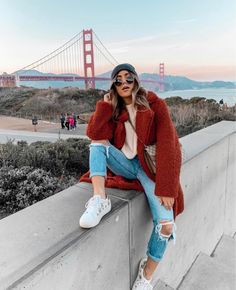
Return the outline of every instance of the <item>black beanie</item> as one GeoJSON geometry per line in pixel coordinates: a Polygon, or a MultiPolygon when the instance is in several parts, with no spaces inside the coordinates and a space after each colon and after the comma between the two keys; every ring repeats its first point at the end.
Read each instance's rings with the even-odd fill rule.
{"type": "Polygon", "coordinates": [[[114,79],[117,74],[122,70],[126,70],[135,74],[136,76],[137,74],[137,72],[136,72],[134,67],[131,64],[125,63],[121,64],[120,64],[116,66],[113,70],[111,74],[111,79],[114,79]]]}

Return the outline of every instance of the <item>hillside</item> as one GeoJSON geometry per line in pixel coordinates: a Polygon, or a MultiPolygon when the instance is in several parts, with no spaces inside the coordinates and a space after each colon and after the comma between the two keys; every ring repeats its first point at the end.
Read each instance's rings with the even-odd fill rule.
{"type": "MultiPolygon", "coordinates": [[[[78,88],[48,89],[20,88],[0,88],[0,115],[15,116],[31,119],[35,115],[40,119],[58,122],[62,112],[71,114],[73,112],[87,121],[91,113],[95,110],[96,102],[103,97],[105,90],[90,90],[86,91],[78,88]]],[[[220,107],[219,103],[212,99],[208,99],[201,97],[194,97],[190,99],[184,99],[180,97],[172,97],[165,99],[169,107],[172,119],[176,127],[180,137],[220,121],[223,120],[227,120],[236,121],[236,107],[220,107]]]]}
{"type": "MultiPolygon", "coordinates": [[[[186,90],[197,89],[218,88],[226,88],[231,89],[236,88],[235,84],[232,82],[217,81],[209,82],[205,82],[195,81],[188,78],[184,76],[176,76],[166,75],[164,80],[165,84],[165,89],[166,91],[173,90],[186,90]]],[[[145,73],[140,75],[140,78],[143,79],[158,80],[160,75],[156,74],[151,74],[145,73]]],[[[148,85],[151,86],[153,85],[148,85]]]]}
{"type": "Polygon", "coordinates": [[[96,102],[104,95],[104,91],[100,90],[91,90],[87,91],[76,88],[50,89],[39,89],[23,87],[21,88],[0,88],[0,114],[18,116],[28,117],[30,118],[34,115],[43,116],[46,120],[50,116],[55,116],[62,113],[70,113],[74,112],[77,114],[94,111],[96,102]]]}
{"type": "MultiPolygon", "coordinates": [[[[205,82],[195,81],[188,78],[184,76],[176,76],[166,75],[164,80],[165,84],[165,91],[174,90],[184,90],[195,89],[218,88],[226,88],[231,89],[236,88],[235,82],[216,81],[210,82],[205,82]]],[[[35,81],[25,81],[20,83],[20,85],[31,87],[40,88],[46,88],[50,87],[57,88],[62,88],[66,86],[69,87],[77,87],[84,88],[84,82],[80,81],[73,82],[51,81],[43,81],[39,82],[35,81]]],[[[141,80],[149,80],[158,81],[160,76],[157,74],[143,73],[139,75],[141,80]]],[[[45,74],[35,70],[30,70],[28,71],[17,71],[18,75],[26,75],[41,76],[45,74]]],[[[100,89],[106,89],[110,86],[110,81],[96,81],[96,87],[100,89]]],[[[158,91],[157,85],[150,83],[145,83],[145,87],[154,91],[158,91]]],[[[98,77],[105,77],[110,78],[111,72],[108,72],[98,75],[98,77]]],[[[69,76],[75,76],[75,74],[62,74],[69,76]]],[[[46,74],[52,76],[56,74],[46,74]]]]}

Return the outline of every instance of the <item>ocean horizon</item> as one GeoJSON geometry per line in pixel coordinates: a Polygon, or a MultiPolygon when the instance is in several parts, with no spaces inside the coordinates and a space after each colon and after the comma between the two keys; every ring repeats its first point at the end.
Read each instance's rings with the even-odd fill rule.
{"type": "Polygon", "coordinates": [[[218,89],[207,88],[209,89],[200,89],[182,90],[178,90],[161,92],[157,92],[158,96],[162,98],[173,97],[179,96],[180,97],[189,99],[193,97],[204,97],[207,99],[215,99],[218,103],[222,98],[225,104],[226,102],[228,106],[234,106],[236,103],[236,89],[216,88],[218,89]]]}

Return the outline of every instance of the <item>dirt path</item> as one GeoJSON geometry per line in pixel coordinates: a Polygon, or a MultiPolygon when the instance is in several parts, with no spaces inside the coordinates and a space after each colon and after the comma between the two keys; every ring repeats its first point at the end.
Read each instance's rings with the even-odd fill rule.
{"type": "MultiPolygon", "coordinates": [[[[33,124],[32,126],[32,120],[14,117],[9,117],[1,115],[0,116],[0,129],[19,130],[34,131],[35,129],[33,124]]],[[[51,123],[47,121],[39,120],[37,125],[36,126],[37,131],[40,132],[50,131],[51,130],[60,128],[60,124],[58,123],[51,123]]]]}

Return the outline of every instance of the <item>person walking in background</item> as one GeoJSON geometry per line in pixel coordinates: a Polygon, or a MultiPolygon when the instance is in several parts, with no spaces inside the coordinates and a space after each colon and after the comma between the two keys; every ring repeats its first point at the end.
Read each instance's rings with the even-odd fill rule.
{"type": "Polygon", "coordinates": [[[65,125],[68,131],[70,128],[69,117],[70,117],[68,113],[66,115],[66,120],[65,125]]]}
{"type": "Polygon", "coordinates": [[[64,129],[65,127],[65,114],[63,113],[61,113],[60,119],[61,125],[61,129],[64,129]]]}
{"type": "Polygon", "coordinates": [[[74,120],[74,130],[77,126],[77,118],[75,113],[73,113],[72,116],[74,120]]]}
{"type": "MultiPolygon", "coordinates": [[[[136,290],[153,289],[151,282],[154,272],[164,255],[168,242],[175,239],[175,217],[182,212],[184,208],[183,192],[180,184],[181,152],[178,136],[172,121],[165,101],[153,93],[140,87],[140,82],[135,69],[132,65],[126,63],[116,66],[113,70],[111,76],[112,81],[109,93],[105,94],[103,100],[97,101],[95,113],[90,118],[87,129],[87,135],[91,139],[89,163],[90,171],[81,177],[80,181],[90,181],[93,185],[93,195],[86,204],[86,209],[79,221],[81,228],[90,228],[96,226],[105,214],[111,210],[111,199],[106,195],[105,186],[109,187],[130,188],[142,190],[146,195],[152,216],[153,224],[153,229],[147,246],[146,257],[142,258],[139,265],[138,274],[132,289],[136,290]],[[145,145],[156,144],[156,162],[155,173],[150,169],[144,155],[145,145]],[[113,183],[108,179],[111,171],[113,183]],[[117,175],[117,181],[113,182],[117,175]]],[[[142,232],[139,239],[143,237],[142,232]]]]}
{"type": "Polygon", "coordinates": [[[69,118],[69,126],[70,130],[73,130],[74,128],[74,119],[72,115],[70,115],[69,118]]]}

